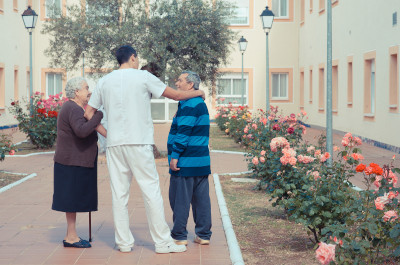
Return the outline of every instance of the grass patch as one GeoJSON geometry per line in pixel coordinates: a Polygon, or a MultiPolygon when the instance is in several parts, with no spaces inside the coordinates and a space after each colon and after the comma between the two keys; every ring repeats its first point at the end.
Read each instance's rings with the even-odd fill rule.
{"type": "Polygon", "coordinates": [[[238,144],[234,142],[234,140],[219,129],[218,126],[210,126],[210,140],[209,138],[210,145],[210,149],[213,150],[235,151],[238,152],[245,152],[245,149],[243,148],[238,144]]]}
{"type": "Polygon", "coordinates": [[[27,176],[26,174],[22,174],[24,175],[10,173],[8,172],[0,171],[0,188],[1,188],[19,180],[27,176]]]}
{"type": "Polygon", "coordinates": [[[52,148],[46,149],[39,149],[35,146],[29,142],[22,142],[21,144],[17,145],[15,145],[16,155],[22,155],[34,153],[45,152],[55,151],[56,147],[55,144],[52,148]]]}
{"type": "Polygon", "coordinates": [[[220,176],[220,180],[228,207],[230,216],[242,253],[246,265],[264,265],[271,264],[300,265],[304,264],[306,265],[319,264],[315,258],[314,249],[314,245],[308,238],[306,229],[302,225],[289,221],[281,208],[273,207],[267,195],[262,191],[253,190],[254,183],[240,183],[231,181],[232,176],[220,176]]]}

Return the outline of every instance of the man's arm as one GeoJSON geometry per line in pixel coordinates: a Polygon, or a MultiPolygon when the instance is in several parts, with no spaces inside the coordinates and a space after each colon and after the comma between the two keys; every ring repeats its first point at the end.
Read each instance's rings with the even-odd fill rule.
{"type": "Polygon", "coordinates": [[[177,130],[172,147],[171,159],[170,164],[170,169],[174,171],[181,170],[177,166],[180,156],[186,149],[189,142],[189,139],[192,134],[193,127],[197,119],[196,114],[195,108],[189,107],[184,107],[186,109],[180,113],[179,110],[176,118],[177,124],[177,130]],[[184,112],[182,116],[179,116],[182,112],[184,112]]]}
{"type": "Polygon", "coordinates": [[[84,116],[87,120],[91,120],[93,116],[97,110],[98,109],[96,109],[89,105],[87,105],[86,108],[84,115],[84,116]]]}
{"type": "Polygon", "coordinates": [[[167,86],[162,95],[163,96],[177,101],[186,100],[192,98],[201,96],[203,99],[204,100],[205,99],[205,95],[204,91],[200,90],[183,91],[177,90],[174,89],[168,86],[167,86]]]}
{"type": "Polygon", "coordinates": [[[107,131],[102,124],[100,124],[96,127],[96,131],[102,135],[102,136],[107,137],[107,131]]]}

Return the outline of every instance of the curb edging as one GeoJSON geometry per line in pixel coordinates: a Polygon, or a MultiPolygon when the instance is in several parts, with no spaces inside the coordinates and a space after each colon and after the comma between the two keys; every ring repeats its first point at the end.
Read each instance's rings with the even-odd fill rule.
{"type": "Polygon", "coordinates": [[[231,261],[233,265],[245,265],[237,239],[230,219],[229,214],[223,194],[218,174],[214,173],[213,176],[216,194],[221,216],[222,221],[230,254],[231,261]]]}
{"type": "MultiPolygon", "coordinates": [[[[1,188],[0,189],[0,195],[3,191],[4,192],[26,181],[27,180],[28,180],[38,175],[35,173],[33,173],[29,175],[24,178],[21,179],[8,185],[1,188]]],[[[18,175],[20,175],[19,173],[18,175]]]]}

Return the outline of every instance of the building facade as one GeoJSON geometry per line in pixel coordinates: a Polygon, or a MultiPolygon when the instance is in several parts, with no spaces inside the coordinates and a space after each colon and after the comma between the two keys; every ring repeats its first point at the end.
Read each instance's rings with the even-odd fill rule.
{"type": "MultiPolygon", "coordinates": [[[[332,0],[333,56],[332,82],[333,88],[333,128],[342,131],[348,131],[369,139],[396,147],[400,147],[400,138],[396,136],[400,130],[399,56],[400,30],[397,19],[400,8],[400,0],[386,0],[382,2],[371,0],[332,0]]],[[[274,12],[275,18],[269,37],[269,77],[270,105],[279,106],[285,114],[295,113],[302,109],[308,113],[309,118],[308,123],[324,127],[326,122],[327,12],[327,0],[229,0],[234,8],[235,15],[229,19],[230,26],[237,34],[237,41],[243,35],[248,41],[247,49],[244,53],[244,101],[252,110],[265,109],[266,97],[266,36],[262,28],[260,16],[266,5],[274,12]]],[[[20,16],[29,4],[39,15],[38,22],[33,34],[33,88],[47,95],[63,92],[66,80],[82,73],[68,72],[64,69],[49,67],[49,59],[44,55],[49,39],[40,33],[44,20],[55,19],[61,14],[66,12],[66,4],[83,2],[79,0],[0,0],[0,27],[2,39],[0,45],[0,128],[17,123],[5,108],[13,101],[25,97],[29,94],[29,37],[20,16]],[[46,7],[50,3],[59,7],[58,13],[46,7]]],[[[228,64],[220,68],[221,75],[217,82],[219,89],[217,94],[206,99],[211,115],[215,114],[215,107],[230,101],[240,105],[242,98],[242,58],[237,43],[233,43],[228,64]],[[217,98],[227,98],[223,103],[219,102],[217,98]]],[[[177,106],[176,102],[163,98],[152,101],[152,114],[155,122],[163,122],[171,120],[177,106]]],[[[99,75],[91,75],[91,69],[85,69],[85,76],[89,78],[89,86],[94,86],[99,75]]]]}

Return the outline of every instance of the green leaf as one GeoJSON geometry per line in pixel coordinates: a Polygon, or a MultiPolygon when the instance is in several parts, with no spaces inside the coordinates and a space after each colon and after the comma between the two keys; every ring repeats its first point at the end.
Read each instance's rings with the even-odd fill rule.
{"type": "Polygon", "coordinates": [[[399,257],[400,255],[400,246],[398,246],[394,252],[393,254],[395,257],[399,257]]]}
{"type": "Polygon", "coordinates": [[[399,237],[400,233],[400,227],[398,226],[396,227],[394,227],[390,232],[390,237],[394,239],[397,239],[399,237]]]}
{"type": "Polygon", "coordinates": [[[376,223],[370,222],[372,223],[368,223],[368,229],[371,234],[377,234],[378,232],[378,225],[377,227],[376,223]]]}

